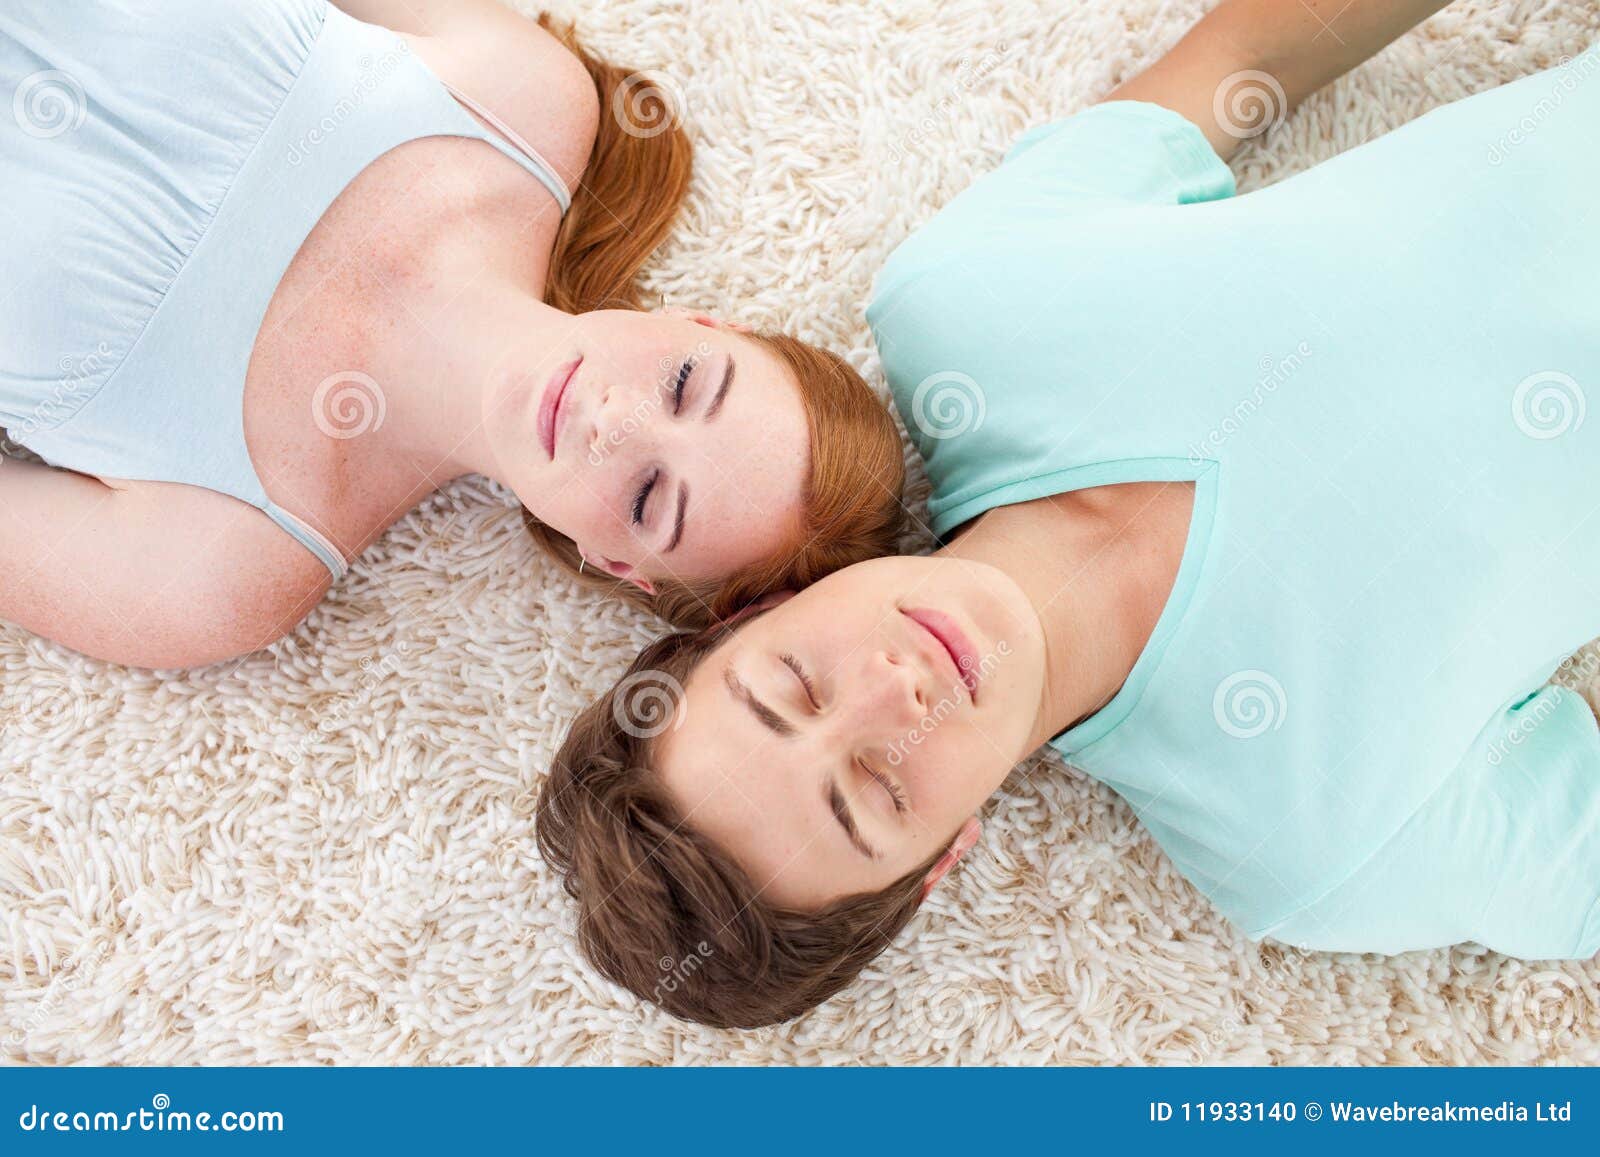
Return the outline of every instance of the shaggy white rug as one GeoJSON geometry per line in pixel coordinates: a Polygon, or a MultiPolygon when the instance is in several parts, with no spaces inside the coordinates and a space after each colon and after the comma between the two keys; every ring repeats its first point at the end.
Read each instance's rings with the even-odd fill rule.
{"type": "MultiPolygon", "coordinates": [[[[660,626],[581,592],[534,553],[505,492],[461,483],[400,522],[289,641],[242,661],[185,673],[145,674],[94,663],[6,626],[0,641],[0,1057],[31,1062],[649,1063],[737,1062],[1402,1063],[1600,1061],[1600,963],[1518,962],[1468,946],[1399,957],[1306,955],[1243,940],[1174,871],[1117,797],[1052,761],[1026,766],[1011,777],[972,861],[932,899],[902,942],[844,994],[794,1025],[741,1035],[682,1025],[614,990],[580,964],[571,933],[572,911],[534,852],[531,818],[539,781],[567,722],[660,626]]],[[[1202,0],[833,0],[616,0],[560,4],[599,50],[675,79],[700,153],[691,204],[652,281],[668,300],[796,330],[879,374],[861,313],[873,275],[893,245],[997,159],[1025,126],[1077,110],[1158,56],[1210,5],[1202,0]]],[[[1242,188],[1257,187],[1389,130],[1433,106],[1553,65],[1600,37],[1596,6],[1545,0],[1461,0],[1319,96],[1235,162],[1242,188]]]]}

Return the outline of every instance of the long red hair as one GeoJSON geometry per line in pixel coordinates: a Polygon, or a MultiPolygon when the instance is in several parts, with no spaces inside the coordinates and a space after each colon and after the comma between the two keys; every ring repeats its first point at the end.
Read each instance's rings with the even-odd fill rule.
{"type": "MultiPolygon", "coordinates": [[[[603,575],[581,574],[581,578],[686,627],[703,627],[770,590],[801,587],[851,563],[893,552],[905,516],[900,502],[905,461],[894,419],[859,374],[839,356],[779,332],[754,334],[789,369],[806,412],[811,448],[805,519],[799,538],[780,554],[712,584],[658,583],[654,596],[603,575]]],[[[554,25],[546,13],[538,21],[579,58],[595,84],[601,107],[596,140],[585,173],[557,235],[544,300],[569,314],[608,308],[642,308],[639,270],[667,235],[688,191],[694,151],[671,96],[648,76],[594,57],[585,50],[571,26],[554,25]],[[648,126],[648,134],[628,130],[633,125],[648,126]]],[[[577,576],[581,559],[574,542],[535,519],[525,508],[524,519],[536,542],[577,576]]]]}

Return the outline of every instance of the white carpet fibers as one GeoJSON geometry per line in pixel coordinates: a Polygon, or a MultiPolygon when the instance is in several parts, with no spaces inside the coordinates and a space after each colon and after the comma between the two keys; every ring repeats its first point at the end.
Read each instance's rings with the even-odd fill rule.
{"type": "MultiPolygon", "coordinates": [[[[1467,946],[1394,958],[1298,954],[1243,940],[1180,878],[1114,795],[1051,762],[1014,774],[970,864],[928,904],[908,936],[849,991],[795,1025],[745,1035],[686,1027],[608,988],[579,963],[570,912],[533,850],[530,813],[542,772],[572,714],[619,673],[656,625],[579,592],[532,552],[504,492],[461,483],[403,520],[289,641],[241,663],[157,676],[93,663],[6,626],[0,635],[0,1057],[33,1062],[804,1062],[1600,1062],[1600,964],[1519,962],[1467,946]]],[[[797,330],[878,373],[861,313],[873,274],[894,244],[997,158],[1025,126],[1076,110],[1158,56],[1209,5],[1203,0],[947,0],[796,2],[619,0],[563,4],[598,49],[677,80],[700,152],[692,203],[652,282],[670,301],[797,330]]],[[[1600,37],[1596,6],[1540,0],[1461,0],[1310,103],[1234,165],[1246,190],[1333,155],[1442,103],[1552,65],[1600,37]]]]}

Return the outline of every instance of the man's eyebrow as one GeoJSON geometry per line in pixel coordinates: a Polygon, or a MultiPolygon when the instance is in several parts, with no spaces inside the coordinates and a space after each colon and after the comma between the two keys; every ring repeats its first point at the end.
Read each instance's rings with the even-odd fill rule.
{"type": "Polygon", "coordinates": [[[835,818],[857,850],[870,859],[880,859],[880,854],[864,840],[835,779],[830,777],[825,783],[823,795],[835,818]]]}
{"type": "Polygon", "coordinates": [[[687,483],[683,482],[679,487],[674,529],[669,541],[662,553],[670,553],[678,546],[683,537],[688,491],[687,483]]]}
{"type": "Polygon", "coordinates": [[[715,396],[705,412],[705,420],[709,421],[716,417],[731,387],[735,371],[734,358],[729,354],[722,381],[715,396]]]}
{"type": "Polygon", "coordinates": [[[787,738],[796,735],[796,728],[755,696],[748,686],[740,679],[731,666],[724,667],[724,681],[731,693],[746,705],[761,723],[780,737],[787,738]]]}

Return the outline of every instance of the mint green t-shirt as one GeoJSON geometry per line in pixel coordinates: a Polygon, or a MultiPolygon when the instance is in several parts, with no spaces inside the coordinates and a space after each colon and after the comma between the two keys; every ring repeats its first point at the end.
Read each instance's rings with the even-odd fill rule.
{"type": "Polygon", "coordinates": [[[1024,134],[1003,160],[897,248],[881,273],[868,315],[896,401],[932,477],[931,521],[940,536],[994,507],[1085,487],[1141,480],[1193,480],[1193,521],[1174,587],[1145,650],[1113,701],[1051,742],[1070,762],[1122,794],[1182,872],[1246,933],[1339,951],[1401,951],[1470,939],[1523,956],[1588,956],[1600,948],[1600,732],[1577,695],[1533,719],[1534,695],[1569,651],[1600,633],[1600,416],[1586,418],[1586,394],[1600,387],[1600,59],[1594,47],[1568,64],[1453,104],[1271,187],[1236,196],[1232,175],[1191,122],[1152,103],[1111,101],[1024,134]]]}

